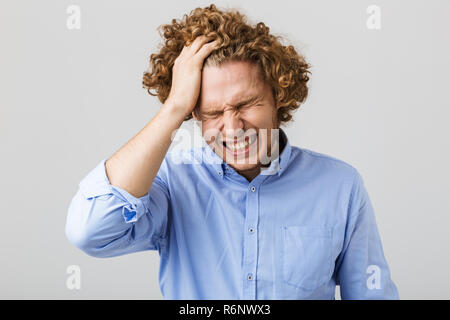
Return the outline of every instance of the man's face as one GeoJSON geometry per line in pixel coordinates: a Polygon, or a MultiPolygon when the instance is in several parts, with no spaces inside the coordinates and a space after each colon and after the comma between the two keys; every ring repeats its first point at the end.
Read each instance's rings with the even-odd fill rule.
{"type": "Polygon", "coordinates": [[[193,112],[194,119],[202,121],[202,132],[205,139],[217,155],[237,171],[246,176],[256,176],[261,164],[262,157],[269,152],[278,146],[278,136],[270,129],[278,129],[277,114],[272,91],[268,83],[263,80],[261,72],[258,66],[249,62],[231,61],[218,66],[204,66],[202,73],[202,82],[197,113],[193,112]]]}

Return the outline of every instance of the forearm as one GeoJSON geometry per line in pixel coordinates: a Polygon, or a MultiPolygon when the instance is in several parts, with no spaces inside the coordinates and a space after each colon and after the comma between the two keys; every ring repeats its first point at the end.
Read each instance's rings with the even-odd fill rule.
{"type": "Polygon", "coordinates": [[[148,192],[170,146],[173,132],[180,127],[186,115],[183,111],[176,108],[170,104],[165,104],[160,109],[156,115],[143,129],[116,152],[112,157],[107,160],[105,165],[108,178],[111,184],[119,187],[136,197],[142,197],[148,192]]]}

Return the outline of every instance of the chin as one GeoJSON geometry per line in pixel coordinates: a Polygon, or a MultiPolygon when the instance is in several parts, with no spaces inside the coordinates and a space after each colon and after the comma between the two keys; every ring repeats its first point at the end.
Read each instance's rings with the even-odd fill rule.
{"type": "Polygon", "coordinates": [[[247,171],[256,169],[260,167],[260,165],[258,164],[242,164],[226,163],[230,166],[237,171],[247,171]]]}

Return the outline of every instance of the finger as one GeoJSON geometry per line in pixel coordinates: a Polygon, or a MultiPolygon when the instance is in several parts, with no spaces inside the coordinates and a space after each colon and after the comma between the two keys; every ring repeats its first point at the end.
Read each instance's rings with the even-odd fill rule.
{"type": "Polygon", "coordinates": [[[185,46],[184,45],[181,51],[178,55],[177,59],[183,59],[181,58],[185,56],[187,51],[188,51],[188,48],[185,46]]]}
{"type": "Polygon", "coordinates": [[[218,40],[217,40],[204,44],[196,54],[195,57],[202,62],[214,49],[217,49],[218,40]]]}
{"type": "Polygon", "coordinates": [[[202,35],[203,36],[198,36],[190,46],[190,50],[192,54],[196,54],[199,49],[207,42],[213,40],[211,39],[213,38],[202,35]]]}
{"type": "Polygon", "coordinates": [[[188,47],[187,46],[183,46],[182,50],[180,54],[185,54],[188,49],[188,47]]]}

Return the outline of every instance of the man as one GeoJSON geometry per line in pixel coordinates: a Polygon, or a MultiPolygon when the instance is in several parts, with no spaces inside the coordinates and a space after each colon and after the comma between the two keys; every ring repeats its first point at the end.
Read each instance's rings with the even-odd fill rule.
{"type": "Polygon", "coordinates": [[[292,46],[283,46],[262,22],[252,27],[238,11],[219,11],[213,4],[206,8],[197,8],[181,20],[162,27],[165,43],[158,54],[151,55],[152,70],[144,74],[144,86],[164,103],[157,114],[142,130],[111,157],[102,161],[82,180],[69,208],[66,227],[67,238],[75,245],[94,257],[111,257],[144,250],[158,250],[160,255],[160,288],[166,299],[334,299],[335,285],[340,285],[342,299],[398,299],[398,293],[385,260],[372,206],[360,175],[353,167],[337,159],[291,145],[280,125],[292,119],[291,113],[306,99],[309,66],[292,46]],[[200,149],[167,153],[174,132],[183,122],[192,117],[200,124],[206,144],[200,149]]]}

